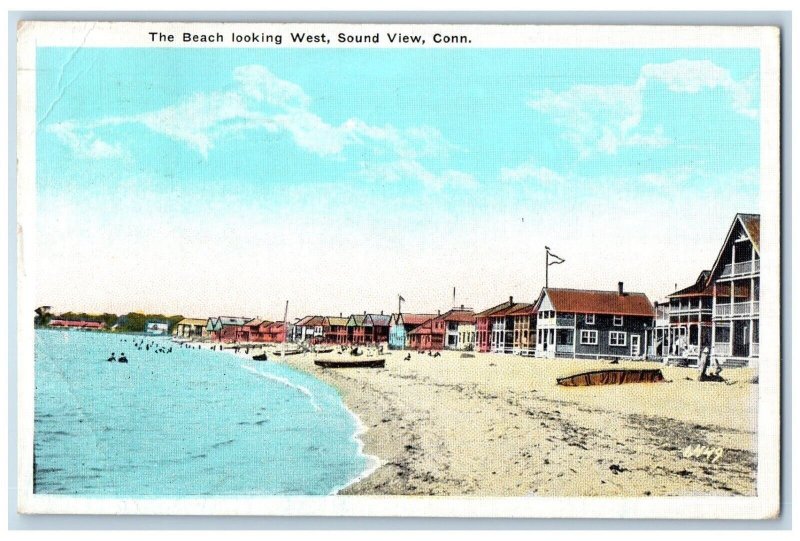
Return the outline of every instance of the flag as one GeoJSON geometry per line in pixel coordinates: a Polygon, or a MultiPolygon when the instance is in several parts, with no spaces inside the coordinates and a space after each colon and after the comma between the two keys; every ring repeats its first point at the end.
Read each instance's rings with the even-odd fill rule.
{"type": "Polygon", "coordinates": [[[550,251],[549,247],[546,247],[549,258],[555,259],[557,261],[549,261],[548,259],[548,265],[560,264],[566,261],[562,258],[551,252],[550,251]]]}
{"type": "Polygon", "coordinates": [[[398,295],[400,303],[401,302],[405,302],[406,300],[401,296],[403,295],[398,295]]]}

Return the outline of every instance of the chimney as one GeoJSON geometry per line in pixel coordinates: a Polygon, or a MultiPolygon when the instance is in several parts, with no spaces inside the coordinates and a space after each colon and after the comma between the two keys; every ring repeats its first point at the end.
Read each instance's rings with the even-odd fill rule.
{"type": "Polygon", "coordinates": [[[366,310],[364,310],[363,315],[366,315],[367,314],[366,310]]]}
{"type": "Polygon", "coordinates": [[[441,310],[439,309],[437,309],[437,315],[441,316],[439,315],[441,315],[441,310]]]}
{"type": "Polygon", "coordinates": [[[513,304],[513,296],[509,296],[509,304],[513,304]]]}
{"type": "Polygon", "coordinates": [[[624,293],[623,282],[621,281],[619,282],[618,283],[618,291],[619,295],[624,295],[624,293]]]}
{"type": "Polygon", "coordinates": [[[384,315],[384,311],[382,309],[380,312],[380,315],[384,315]]]}
{"type": "Polygon", "coordinates": [[[464,308],[464,304],[461,304],[460,307],[463,311],[464,308]]]}

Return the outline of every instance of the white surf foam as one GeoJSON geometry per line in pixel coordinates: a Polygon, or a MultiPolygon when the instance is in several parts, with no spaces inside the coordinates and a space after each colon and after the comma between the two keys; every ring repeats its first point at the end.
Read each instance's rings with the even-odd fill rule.
{"type": "Polygon", "coordinates": [[[246,365],[240,365],[246,370],[260,377],[283,384],[285,386],[296,390],[307,397],[309,401],[316,411],[322,411],[322,409],[316,401],[313,393],[305,386],[295,384],[286,378],[272,374],[261,372],[253,367],[246,365]]]}

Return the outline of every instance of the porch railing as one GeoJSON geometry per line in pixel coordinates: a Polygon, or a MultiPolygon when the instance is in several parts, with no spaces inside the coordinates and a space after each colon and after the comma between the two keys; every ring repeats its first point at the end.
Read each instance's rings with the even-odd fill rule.
{"type": "Polygon", "coordinates": [[[722,277],[726,277],[734,275],[741,275],[761,272],[760,271],[760,259],[746,261],[724,265],[721,275],[722,277]]]}
{"type": "Polygon", "coordinates": [[[556,346],[556,352],[561,353],[571,353],[575,350],[573,345],[567,345],[559,344],[557,345],[556,346]]]}
{"type": "Polygon", "coordinates": [[[752,343],[751,346],[751,356],[759,356],[759,343],[752,343]]]}
{"type": "Polygon", "coordinates": [[[750,302],[746,302],[719,304],[716,305],[716,316],[742,316],[759,315],[759,301],[754,301],[750,302]]]}
{"type": "Polygon", "coordinates": [[[719,356],[731,356],[731,343],[719,343],[719,342],[714,345],[715,354],[719,356]]]}

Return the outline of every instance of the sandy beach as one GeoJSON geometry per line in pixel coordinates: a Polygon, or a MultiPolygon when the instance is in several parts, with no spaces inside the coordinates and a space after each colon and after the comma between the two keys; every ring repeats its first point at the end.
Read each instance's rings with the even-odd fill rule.
{"type": "Polygon", "coordinates": [[[557,377],[609,366],[607,361],[546,360],[495,354],[474,354],[475,358],[461,358],[460,352],[443,352],[439,359],[413,352],[411,361],[403,361],[407,352],[389,352],[385,369],[321,369],[314,366],[311,353],[286,358],[286,362],[337,387],[348,407],[358,415],[368,430],[362,435],[367,453],[377,456],[383,463],[373,474],[341,491],[345,494],[396,495],[462,495],[625,496],[754,495],[756,490],[756,401],[758,389],[752,369],[726,369],[723,383],[699,383],[693,369],[667,367],[654,363],[621,363],[615,367],[662,367],[667,382],[595,387],[561,387],[554,384],[557,377]],[[722,456],[684,456],[687,446],[706,446],[720,451],[722,456]]]}

